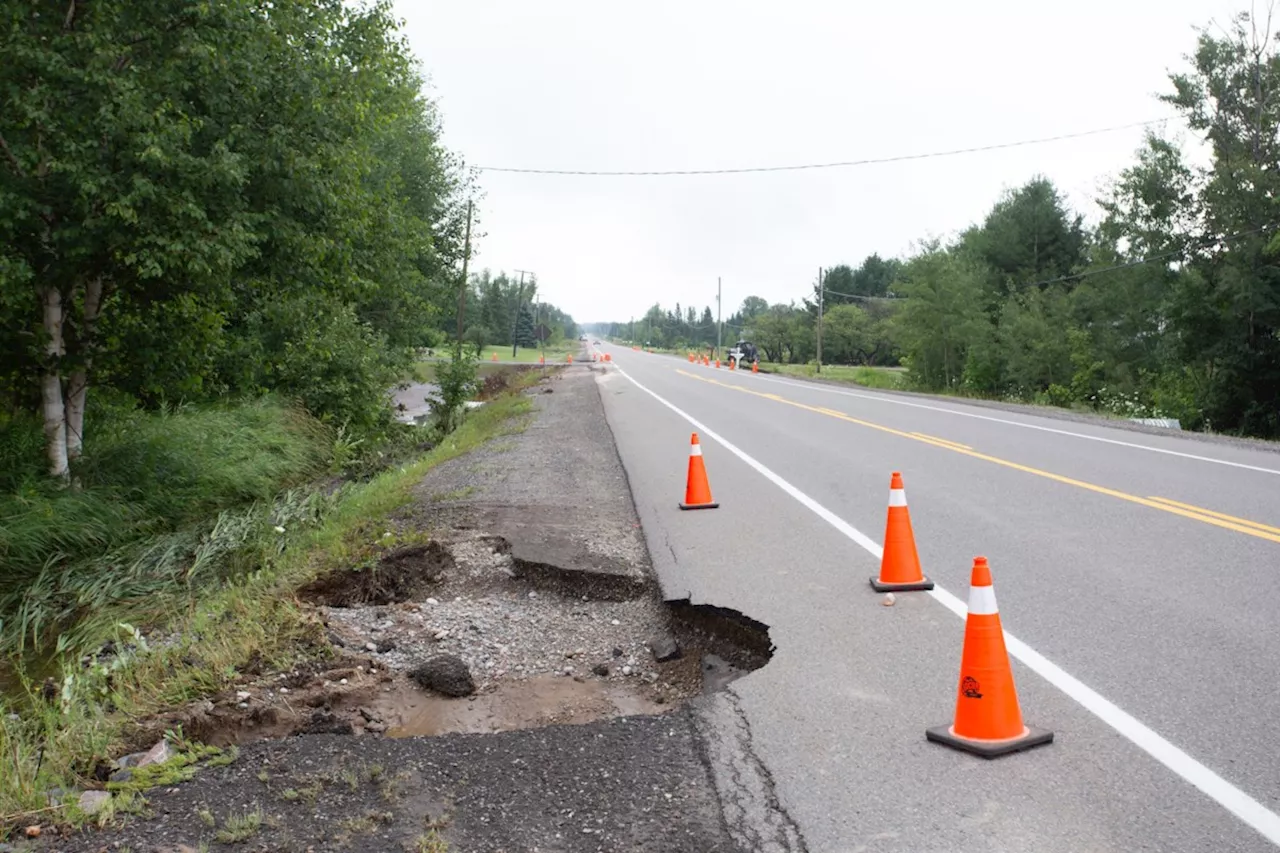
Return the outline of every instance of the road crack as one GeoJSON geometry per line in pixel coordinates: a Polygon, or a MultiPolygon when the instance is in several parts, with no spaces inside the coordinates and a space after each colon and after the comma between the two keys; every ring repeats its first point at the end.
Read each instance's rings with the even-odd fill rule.
{"type": "Polygon", "coordinates": [[[754,752],[750,725],[733,690],[727,690],[710,698],[696,717],[703,757],[715,785],[720,802],[725,829],[740,849],[765,853],[809,853],[799,828],[786,812],[778,799],[772,774],[754,752]]]}

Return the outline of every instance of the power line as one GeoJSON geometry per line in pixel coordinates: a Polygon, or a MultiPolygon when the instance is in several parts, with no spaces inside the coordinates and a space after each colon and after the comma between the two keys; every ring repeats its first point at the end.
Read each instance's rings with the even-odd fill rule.
{"type": "MultiPolygon", "coordinates": [[[[1019,288],[1040,287],[1077,280],[1166,260],[1244,237],[1280,230],[1280,223],[1274,223],[1257,228],[1208,239],[1173,250],[1110,266],[1044,280],[1023,283],[1015,286],[1019,288]]],[[[823,291],[827,294],[867,301],[903,301],[908,297],[876,297],[838,292],[824,287],[823,291]]]]}
{"type": "Polygon", "coordinates": [[[897,301],[905,297],[892,297],[884,296],[878,297],[844,293],[835,291],[824,287],[823,289],[824,293],[848,298],[869,301],[897,301]]]}
{"type": "Polygon", "coordinates": [[[612,170],[570,170],[482,166],[474,167],[480,171],[510,173],[573,176],[669,176],[714,175],[779,172],[863,166],[944,157],[1006,149],[1073,139],[1165,123],[1171,119],[1163,118],[1047,137],[942,151],[845,161],[791,165],[733,168],[635,171],[612,170]]]}

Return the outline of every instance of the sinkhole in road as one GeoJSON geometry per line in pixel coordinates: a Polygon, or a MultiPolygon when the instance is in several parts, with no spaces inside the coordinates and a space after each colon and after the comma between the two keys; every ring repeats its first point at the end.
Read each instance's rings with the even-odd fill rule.
{"type": "Polygon", "coordinates": [[[471,529],[454,529],[448,535],[389,548],[361,565],[327,573],[298,590],[298,598],[313,611],[317,655],[286,672],[246,671],[234,688],[151,722],[157,732],[178,725],[195,738],[217,746],[312,733],[401,737],[495,732],[667,712],[699,696],[723,690],[735,680],[767,664],[773,652],[768,626],[734,610],[687,600],[663,600],[649,575],[599,576],[516,559],[506,538],[471,529]]]}

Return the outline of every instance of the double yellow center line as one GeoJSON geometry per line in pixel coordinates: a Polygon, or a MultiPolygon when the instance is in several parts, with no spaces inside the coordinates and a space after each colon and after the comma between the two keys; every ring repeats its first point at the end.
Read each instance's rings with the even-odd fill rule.
{"type": "Polygon", "coordinates": [[[678,374],[700,381],[770,400],[907,439],[927,444],[994,464],[1072,486],[1258,538],[1280,543],[1280,528],[1159,497],[1143,497],[1061,475],[979,452],[966,445],[916,432],[908,432],[857,418],[834,409],[812,406],[769,393],[757,391],[742,386],[719,381],[677,369],[678,374]]]}

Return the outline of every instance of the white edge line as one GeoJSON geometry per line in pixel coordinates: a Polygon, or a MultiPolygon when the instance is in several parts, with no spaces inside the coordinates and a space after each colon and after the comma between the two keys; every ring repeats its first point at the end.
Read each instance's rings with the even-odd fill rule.
{"type": "MultiPolygon", "coordinates": [[[[1274,845],[1280,846],[1280,817],[1238,788],[1020,640],[1004,631],[1008,653],[1023,664],[1263,836],[1274,845]]],[[[639,382],[615,364],[618,373],[695,427],[701,435],[712,439],[879,560],[884,552],[880,545],[702,423],[639,382]]],[[[966,603],[937,584],[929,594],[944,607],[961,618],[968,616],[966,603]]]]}
{"type": "Polygon", "coordinates": [[[933,411],[1061,435],[1194,460],[1280,476],[1280,470],[1273,469],[1114,439],[1075,432],[949,408],[896,399],[888,395],[863,393],[828,387],[817,384],[757,375],[757,379],[799,388],[933,411]]]}

